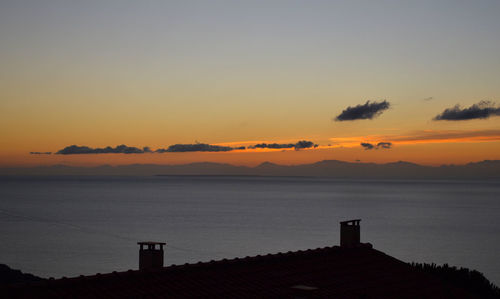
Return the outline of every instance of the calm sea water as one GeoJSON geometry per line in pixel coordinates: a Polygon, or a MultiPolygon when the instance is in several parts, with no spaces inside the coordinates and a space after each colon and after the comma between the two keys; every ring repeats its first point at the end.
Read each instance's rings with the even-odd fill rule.
{"type": "Polygon", "coordinates": [[[138,268],[138,240],[166,241],[165,264],[176,264],[329,246],[339,245],[339,221],[361,217],[362,241],[372,243],[375,248],[404,261],[447,263],[479,270],[495,283],[500,285],[500,181],[361,181],[308,178],[236,177],[194,177],[167,176],[159,177],[0,177],[0,262],[21,270],[45,277],[73,276],[134,269],[138,268]]]}

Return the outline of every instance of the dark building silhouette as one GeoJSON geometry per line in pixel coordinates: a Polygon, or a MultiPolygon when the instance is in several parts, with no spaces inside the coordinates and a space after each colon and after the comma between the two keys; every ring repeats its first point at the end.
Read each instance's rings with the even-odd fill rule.
{"type": "Polygon", "coordinates": [[[0,286],[0,298],[174,298],[338,298],[349,299],[374,298],[483,298],[463,288],[460,284],[453,284],[425,272],[372,248],[370,244],[359,243],[359,220],[341,221],[341,247],[337,246],[233,259],[162,267],[158,267],[163,260],[163,243],[155,242],[140,242],[140,270],[84,276],[5,286],[0,286]]]}
{"type": "Polygon", "coordinates": [[[152,270],[159,269],[163,268],[164,260],[164,252],[163,247],[167,243],[157,242],[153,242],[149,241],[147,242],[138,242],[138,245],[140,245],[139,256],[139,270],[152,270]]]}

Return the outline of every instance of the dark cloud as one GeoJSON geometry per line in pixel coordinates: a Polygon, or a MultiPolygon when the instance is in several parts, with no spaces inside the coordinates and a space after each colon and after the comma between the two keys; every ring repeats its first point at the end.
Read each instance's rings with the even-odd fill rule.
{"type": "Polygon", "coordinates": [[[389,149],[392,147],[392,143],[390,142],[379,142],[379,143],[375,145],[376,144],[368,143],[363,143],[359,144],[366,150],[379,149],[389,149]]]}
{"type": "Polygon", "coordinates": [[[49,152],[30,152],[31,155],[50,155],[53,153],[49,152]]]}
{"type": "Polygon", "coordinates": [[[364,150],[370,150],[375,148],[375,146],[373,144],[369,143],[361,143],[360,145],[364,148],[366,149],[364,150]]]}
{"type": "Polygon", "coordinates": [[[293,148],[296,150],[304,149],[309,148],[315,148],[319,146],[310,141],[302,140],[303,141],[299,141],[296,143],[281,144],[275,143],[262,143],[251,146],[248,148],[261,148],[278,149],[282,149],[293,148]]]}
{"type": "Polygon", "coordinates": [[[430,101],[434,99],[433,97],[426,97],[428,98],[424,98],[423,101],[430,101]]]}
{"type": "Polygon", "coordinates": [[[299,141],[295,144],[295,148],[296,150],[308,148],[317,148],[318,146],[318,144],[314,144],[314,143],[310,141],[302,140],[303,141],[299,141]]]}
{"type": "Polygon", "coordinates": [[[85,146],[70,145],[55,153],[58,154],[64,155],[81,154],[103,154],[112,153],[135,154],[141,154],[146,152],[145,150],[134,147],[129,147],[125,145],[120,145],[113,148],[109,146],[104,148],[92,148],[85,146]]]}
{"type": "Polygon", "coordinates": [[[451,108],[446,109],[440,114],[434,117],[433,120],[444,120],[455,121],[477,119],[486,119],[492,116],[500,116],[500,107],[496,107],[495,103],[488,101],[482,101],[467,108],[461,108],[458,104],[451,108]]]}
{"type": "Polygon", "coordinates": [[[392,143],[390,142],[380,142],[377,144],[377,148],[390,149],[392,147],[392,143]]]}
{"type": "Polygon", "coordinates": [[[225,146],[212,145],[208,144],[200,143],[196,143],[194,144],[177,144],[169,146],[167,149],[157,149],[156,151],[157,153],[176,152],[224,152],[231,151],[237,149],[245,149],[245,147],[240,147],[236,148],[225,146]]]}
{"type": "Polygon", "coordinates": [[[378,116],[385,110],[389,109],[390,103],[385,100],[381,102],[372,102],[368,101],[364,104],[361,104],[353,107],[349,106],[333,120],[338,121],[344,121],[364,119],[372,119],[378,116]]]}
{"type": "Polygon", "coordinates": [[[279,149],[292,148],[296,145],[291,143],[289,144],[288,144],[268,143],[261,143],[249,147],[252,148],[262,148],[279,149]]]}
{"type": "MultiPolygon", "coordinates": [[[[71,145],[59,150],[56,154],[64,155],[85,154],[106,154],[111,153],[132,154],[155,153],[193,152],[227,152],[235,150],[246,150],[245,146],[234,147],[214,145],[201,143],[196,143],[192,144],[177,144],[171,145],[167,148],[161,148],[154,150],[146,146],[141,149],[136,147],[131,147],[124,145],[120,145],[113,148],[109,146],[104,148],[93,148],[86,146],[71,145]]],[[[278,149],[293,148],[297,150],[309,148],[316,148],[318,145],[310,141],[303,140],[296,143],[286,144],[276,144],[278,143],[268,144],[263,143],[248,148],[274,148],[278,149]]],[[[51,154],[49,153],[31,152],[31,154],[51,154]]]]}

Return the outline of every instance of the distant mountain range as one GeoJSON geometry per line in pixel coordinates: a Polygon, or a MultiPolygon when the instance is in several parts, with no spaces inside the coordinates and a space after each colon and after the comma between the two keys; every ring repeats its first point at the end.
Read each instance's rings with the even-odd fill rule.
{"type": "Polygon", "coordinates": [[[325,177],[349,179],[500,179],[500,160],[488,160],[460,165],[425,166],[402,161],[383,164],[367,163],[354,163],[335,160],[324,160],[317,163],[297,165],[281,165],[265,162],[255,167],[237,166],[227,164],[206,162],[176,165],[137,164],[114,166],[105,165],[96,167],[79,167],[60,165],[23,168],[0,168],[0,175],[137,175],[141,176],[160,175],[241,175],[264,176],[302,176],[325,177]]]}

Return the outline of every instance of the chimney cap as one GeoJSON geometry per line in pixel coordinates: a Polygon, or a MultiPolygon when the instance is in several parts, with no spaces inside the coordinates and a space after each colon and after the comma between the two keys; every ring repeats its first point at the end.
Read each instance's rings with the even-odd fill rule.
{"type": "Polygon", "coordinates": [[[143,241],[141,242],[136,243],[139,245],[166,245],[166,243],[162,242],[146,241],[143,241]]]}
{"type": "Polygon", "coordinates": [[[350,220],[342,221],[339,223],[342,225],[359,225],[359,221],[360,223],[361,219],[352,219],[354,220],[350,220]]]}

